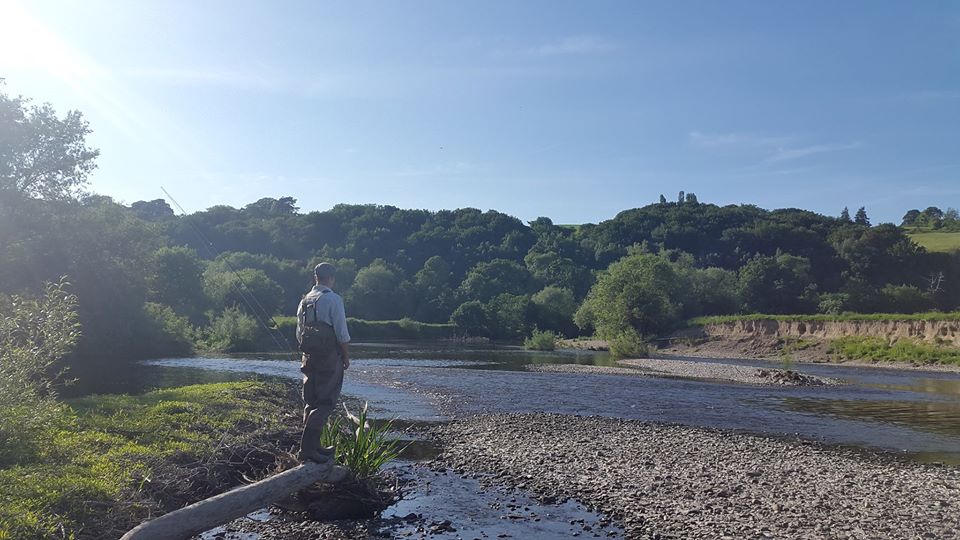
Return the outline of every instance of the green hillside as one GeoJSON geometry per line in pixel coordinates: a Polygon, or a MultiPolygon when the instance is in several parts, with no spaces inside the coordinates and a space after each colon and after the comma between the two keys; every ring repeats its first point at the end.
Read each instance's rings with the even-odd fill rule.
{"type": "Polygon", "coordinates": [[[960,232],[950,232],[926,231],[924,232],[914,232],[908,233],[911,239],[931,252],[949,252],[960,251],[960,232]]]}

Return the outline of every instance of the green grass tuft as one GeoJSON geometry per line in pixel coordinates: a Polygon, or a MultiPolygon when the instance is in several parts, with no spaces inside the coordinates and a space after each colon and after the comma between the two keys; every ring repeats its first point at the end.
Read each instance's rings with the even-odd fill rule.
{"type": "Polygon", "coordinates": [[[960,349],[931,344],[908,339],[900,339],[892,343],[885,338],[852,336],[837,338],[831,342],[829,348],[830,353],[844,359],[879,361],[913,362],[927,364],[951,364],[960,365],[960,349]]]}
{"type": "Polygon", "coordinates": [[[53,538],[70,537],[103,513],[112,504],[127,500],[138,491],[154,466],[176,454],[204,457],[213,452],[225,431],[249,430],[253,427],[281,429],[282,411],[288,407],[286,386],[257,382],[236,382],[190,386],[155,391],[140,395],[95,395],[69,401],[63,408],[58,426],[45,433],[37,451],[20,455],[17,462],[0,470],[0,538],[53,538]]]}

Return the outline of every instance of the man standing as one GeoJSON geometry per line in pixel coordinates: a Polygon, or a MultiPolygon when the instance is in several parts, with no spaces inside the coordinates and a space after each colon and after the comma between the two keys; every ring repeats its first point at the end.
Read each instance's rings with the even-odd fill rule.
{"type": "Polygon", "coordinates": [[[325,262],[317,265],[314,270],[316,285],[302,298],[297,311],[297,338],[303,353],[301,369],[303,375],[304,425],[299,456],[301,461],[312,461],[332,465],[334,451],[332,447],[324,448],[320,446],[320,436],[329,416],[333,413],[340,395],[345,370],[349,367],[348,345],[350,338],[347,327],[343,298],[331,290],[335,282],[335,267],[325,262]]]}

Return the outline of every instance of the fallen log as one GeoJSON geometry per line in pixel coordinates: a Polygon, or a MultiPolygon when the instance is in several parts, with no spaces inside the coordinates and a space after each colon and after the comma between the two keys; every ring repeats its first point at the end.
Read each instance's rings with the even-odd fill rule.
{"type": "Polygon", "coordinates": [[[183,540],[276,502],[293,493],[318,482],[340,482],[350,476],[349,470],[339,465],[331,466],[309,462],[249,485],[245,485],[174,511],[143,523],[126,533],[120,540],[183,540]]]}

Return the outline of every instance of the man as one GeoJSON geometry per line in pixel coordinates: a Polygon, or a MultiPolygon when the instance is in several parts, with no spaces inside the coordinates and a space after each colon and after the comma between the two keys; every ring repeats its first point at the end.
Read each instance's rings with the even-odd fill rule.
{"type": "Polygon", "coordinates": [[[335,280],[335,267],[325,262],[317,265],[314,270],[316,285],[302,298],[297,311],[297,338],[303,353],[301,369],[303,374],[304,426],[299,457],[301,461],[313,461],[325,464],[333,464],[333,447],[320,447],[320,436],[329,416],[333,413],[340,395],[344,373],[350,364],[348,346],[350,340],[342,298],[332,290],[335,280]]]}

